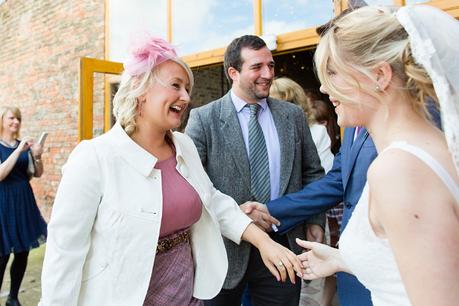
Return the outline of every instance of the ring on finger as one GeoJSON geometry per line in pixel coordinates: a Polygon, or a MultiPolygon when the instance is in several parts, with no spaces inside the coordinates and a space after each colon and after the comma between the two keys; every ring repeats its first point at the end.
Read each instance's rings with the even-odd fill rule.
{"type": "Polygon", "coordinates": [[[277,267],[282,268],[284,265],[282,261],[280,261],[277,263],[277,267]]]}

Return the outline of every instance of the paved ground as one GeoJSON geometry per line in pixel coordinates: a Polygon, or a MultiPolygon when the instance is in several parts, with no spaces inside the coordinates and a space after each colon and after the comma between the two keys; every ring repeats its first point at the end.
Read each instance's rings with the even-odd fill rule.
{"type": "MultiPolygon", "coordinates": [[[[40,278],[42,265],[44,254],[45,247],[41,246],[40,248],[35,249],[30,252],[28,265],[24,279],[20,289],[19,299],[22,305],[23,306],[35,306],[38,304],[40,297],[40,278]]],[[[10,262],[5,273],[4,280],[0,294],[0,305],[4,305],[6,299],[9,292],[10,280],[9,272],[9,268],[12,258],[10,258],[10,262]]]]}

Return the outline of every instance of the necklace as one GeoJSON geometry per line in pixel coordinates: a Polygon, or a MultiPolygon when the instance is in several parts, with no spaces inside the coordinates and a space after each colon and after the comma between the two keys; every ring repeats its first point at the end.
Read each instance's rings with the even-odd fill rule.
{"type": "Polygon", "coordinates": [[[17,146],[18,145],[16,140],[10,142],[3,139],[0,139],[0,143],[6,147],[11,148],[16,148],[17,146]]]}

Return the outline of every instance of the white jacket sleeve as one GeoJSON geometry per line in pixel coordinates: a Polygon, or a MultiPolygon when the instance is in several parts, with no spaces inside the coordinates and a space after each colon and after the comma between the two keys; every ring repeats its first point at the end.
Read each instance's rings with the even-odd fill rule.
{"type": "Polygon", "coordinates": [[[222,235],[236,243],[239,244],[243,233],[252,221],[239,207],[233,198],[219,191],[212,186],[212,190],[209,205],[210,209],[216,217],[219,224],[222,235]]]}
{"type": "Polygon", "coordinates": [[[102,197],[102,175],[94,147],[94,143],[90,141],[84,141],[75,148],[63,169],[63,176],[56,195],[51,218],[48,228],[48,237],[42,275],[42,296],[39,306],[77,306],[82,278],[82,271],[91,242],[91,232],[97,212],[98,206],[102,197]]]}

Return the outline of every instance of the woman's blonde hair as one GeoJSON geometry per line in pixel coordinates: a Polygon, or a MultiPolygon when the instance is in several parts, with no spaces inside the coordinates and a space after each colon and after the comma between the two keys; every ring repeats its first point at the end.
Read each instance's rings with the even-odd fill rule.
{"type": "MultiPolygon", "coordinates": [[[[9,110],[21,123],[22,121],[22,117],[20,109],[18,107],[6,106],[1,106],[0,109],[0,135],[2,135],[3,131],[3,123],[4,117],[7,113],[9,110]]],[[[16,139],[20,137],[20,131],[18,130],[19,131],[15,133],[14,136],[16,139]]]]}
{"type": "MultiPolygon", "coordinates": [[[[118,90],[113,99],[113,115],[128,135],[132,135],[136,129],[136,118],[138,111],[138,97],[144,94],[153,83],[157,74],[158,68],[161,65],[156,65],[150,70],[137,76],[131,76],[125,71],[123,72],[118,90]]],[[[193,73],[189,67],[184,61],[177,57],[168,59],[180,65],[187,73],[189,80],[189,93],[191,96],[191,93],[194,83],[193,73]]]]}
{"type": "Polygon", "coordinates": [[[408,34],[396,18],[394,9],[386,7],[374,7],[368,6],[357,9],[332,22],[330,26],[322,36],[316,51],[314,60],[320,82],[329,89],[329,94],[335,97],[342,102],[352,103],[351,97],[346,96],[343,91],[332,83],[329,75],[330,61],[334,67],[344,74],[351,86],[359,89],[376,98],[381,94],[376,87],[376,79],[372,76],[371,71],[384,61],[390,64],[394,75],[402,82],[402,89],[410,95],[413,109],[420,114],[426,117],[430,117],[426,107],[425,97],[429,96],[436,100],[436,95],[430,78],[424,68],[416,63],[412,55],[408,34]],[[357,72],[375,81],[374,87],[364,86],[352,75],[357,72]]]}
{"type": "Polygon", "coordinates": [[[286,101],[294,103],[302,108],[307,118],[308,124],[310,125],[316,122],[311,102],[305,93],[304,89],[297,83],[291,79],[286,77],[281,77],[273,80],[270,90],[270,97],[277,99],[286,101]]]}

